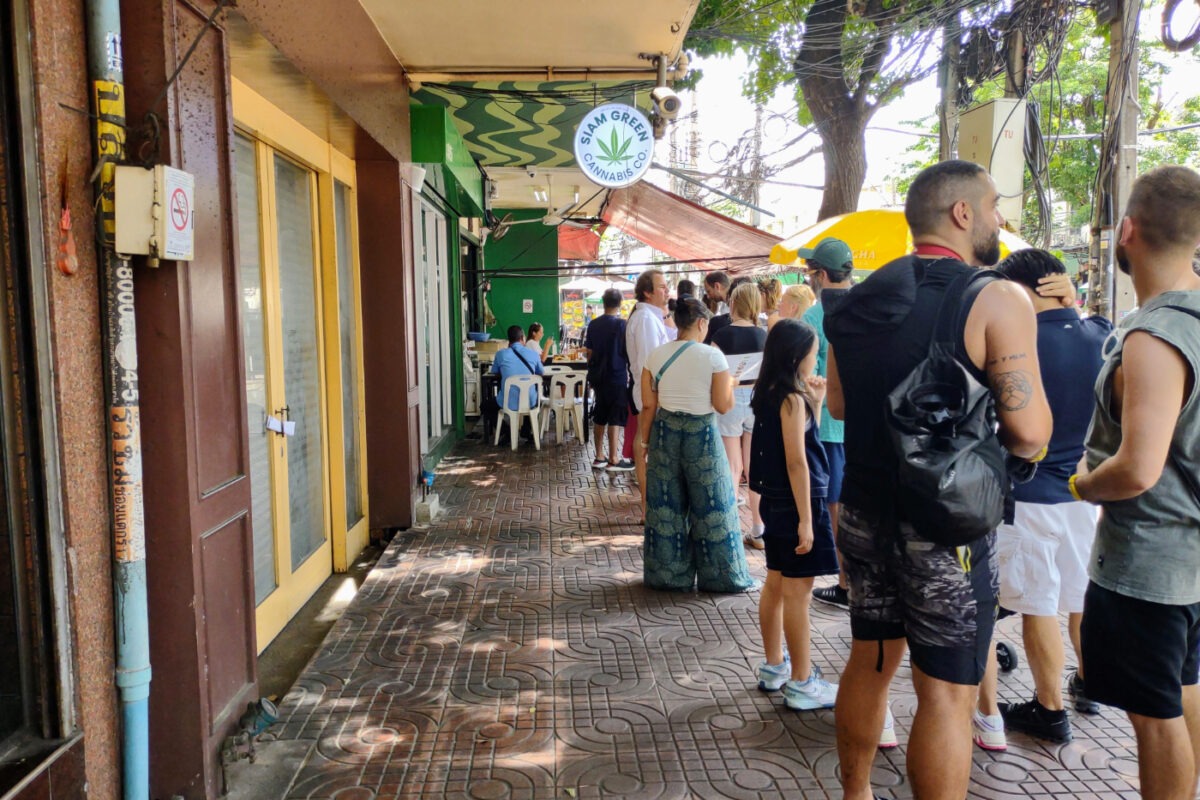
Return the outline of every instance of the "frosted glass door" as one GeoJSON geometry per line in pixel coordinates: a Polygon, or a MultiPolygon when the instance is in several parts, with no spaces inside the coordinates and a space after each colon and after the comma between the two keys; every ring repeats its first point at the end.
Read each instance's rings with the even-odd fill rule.
{"type": "Polygon", "coordinates": [[[317,316],[314,181],[312,173],[277,155],[275,159],[275,182],[284,382],[287,421],[295,424],[294,435],[287,436],[287,457],[291,552],[291,565],[294,570],[324,544],[326,538],[324,506],[322,429],[319,367],[320,341],[317,316]]]}
{"type": "Polygon", "coordinates": [[[338,284],[339,336],[342,369],[341,392],[346,509],[346,526],[349,531],[362,519],[364,513],[361,468],[361,448],[359,424],[359,366],[357,346],[356,284],[353,266],[351,218],[350,205],[352,194],[348,186],[340,181],[334,183],[334,206],[338,284]]]}
{"type": "Polygon", "coordinates": [[[239,274],[242,292],[241,317],[244,349],[252,508],[255,603],[260,603],[274,591],[278,584],[274,538],[275,523],[272,504],[271,447],[270,434],[265,427],[268,405],[267,350],[265,342],[261,261],[261,239],[259,229],[259,192],[254,142],[240,135],[235,138],[236,180],[238,211],[239,274]]]}

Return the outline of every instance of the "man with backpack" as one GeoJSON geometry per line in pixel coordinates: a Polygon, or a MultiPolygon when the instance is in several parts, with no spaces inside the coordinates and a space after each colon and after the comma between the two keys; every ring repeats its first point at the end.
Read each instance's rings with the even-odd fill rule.
{"type": "Polygon", "coordinates": [[[1092,699],[1127,711],[1138,745],[1139,782],[1142,797],[1157,800],[1190,800],[1195,795],[1200,767],[1200,508],[1200,280],[1191,261],[1200,239],[1200,175],[1184,166],[1162,166],[1139,177],[1133,186],[1114,252],[1119,266],[1132,280],[1140,305],[1105,344],[1105,361],[1095,385],[1096,407],[1086,445],[1086,470],[1067,478],[1071,496],[1103,507],[1090,559],[1081,633],[1087,692],[1092,699]]]}
{"type": "Polygon", "coordinates": [[[917,251],[887,264],[826,310],[825,328],[829,341],[827,402],[832,415],[845,421],[846,462],[837,546],[848,577],[852,642],[835,713],[842,782],[847,800],[871,800],[870,770],[886,712],[887,687],[908,648],[918,704],[908,747],[907,768],[915,797],[964,798],[970,781],[972,713],[991,638],[996,609],[994,530],[1002,515],[1007,483],[1001,442],[1014,457],[1033,460],[1044,454],[1051,432],[1051,420],[1038,369],[1035,312],[1021,287],[975,268],[995,264],[999,257],[997,195],[994,183],[980,165],[954,160],[928,167],[913,181],[904,209],[917,251]],[[965,413],[963,431],[975,435],[970,441],[938,428],[938,421],[965,413]],[[939,465],[945,470],[931,482],[928,467],[939,465]],[[918,419],[925,405],[934,408],[929,419],[918,419]],[[999,443],[993,431],[993,418],[1000,424],[999,443]],[[943,382],[922,380],[922,370],[943,382]],[[955,393],[938,392],[942,386],[955,386],[955,393]],[[906,407],[911,425],[902,425],[906,407]]]}

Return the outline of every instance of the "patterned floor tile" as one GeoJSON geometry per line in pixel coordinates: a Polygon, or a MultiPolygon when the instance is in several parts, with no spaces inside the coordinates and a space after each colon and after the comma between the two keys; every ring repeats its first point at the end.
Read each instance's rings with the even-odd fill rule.
{"type": "MultiPolygon", "coordinates": [[[[734,595],[648,592],[641,583],[641,513],[633,477],[590,470],[590,453],[569,437],[565,446],[550,442],[540,451],[463,443],[443,462],[436,481],[445,512],[432,526],[398,534],[301,678],[281,702],[281,721],[267,734],[274,739],[316,742],[309,758],[293,779],[287,797],[356,800],[419,798],[538,800],[542,798],[840,798],[832,711],[790,712],[779,694],[758,691],[754,669],[761,657],[756,592],[734,595]]],[[[1011,733],[1006,753],[975,752],[970,798],[1136,798],[1136,756],[1131,731],[1117,711],[1095,717],[1074,716],[1075,740],[1054,746],[1011,733]]],[[[902,747],[877,756],[872,775],[877,789],[898,798],[912,797],[904,772],[904,748],[916,705],[907,664],[893,685],[891,702],[902,747]]],[[[842,671],[851,641],[846,613],[818,603],[813,605],[813,659],[832,680],[842,671]]],[[[1023,700],[1032,692],[1026,668],[1001,676],[1001,700],[1023,700]]],[[[1010,618],[999,623],[999,637],[1019,647],[1019,622],[1010,618]]],[[[756,578],[765,575],[762,553],[747,554],[756,578]]]]}

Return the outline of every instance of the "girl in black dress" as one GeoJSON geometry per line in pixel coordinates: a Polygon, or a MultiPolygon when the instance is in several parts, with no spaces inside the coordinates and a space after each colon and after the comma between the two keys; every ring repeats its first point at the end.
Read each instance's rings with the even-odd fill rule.
{"type": "Polygon", "coordinates": [[[830,519],[825,501],[828,485],[828,461],[816,427],[825,393],[825,380],[814,375],[817,353],[817,335],[812,327],[795,319],[781,319],[773,326],[766,341],[761,369],[751,402],[755,416],[749,488],[760,493],[768,574],[761,594],[759,616],[766,658],[759,666],[759,687],[765,691],[782,690],[787,707],[798,710],[834,707],[838,685],[825,681],[811,663],[809,607],[814,576],[837,574],[838,568],[830,519]]]}

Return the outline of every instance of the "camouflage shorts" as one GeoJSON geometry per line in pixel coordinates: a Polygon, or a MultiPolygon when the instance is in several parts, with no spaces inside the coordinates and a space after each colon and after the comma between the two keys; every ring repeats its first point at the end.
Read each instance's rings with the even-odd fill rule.
{"type": "Polygon", "coordinates": [[[966,546],[956,548],[933,544],[907,523],[845,505],[840,512],[837,545],[848,580],[852,636],[856,639],[874,641],[907,638],[913,664],[930,676],[956,684],[978,684],[983,675],[996,617],[998,588],[993,534],[966,546]]]}

